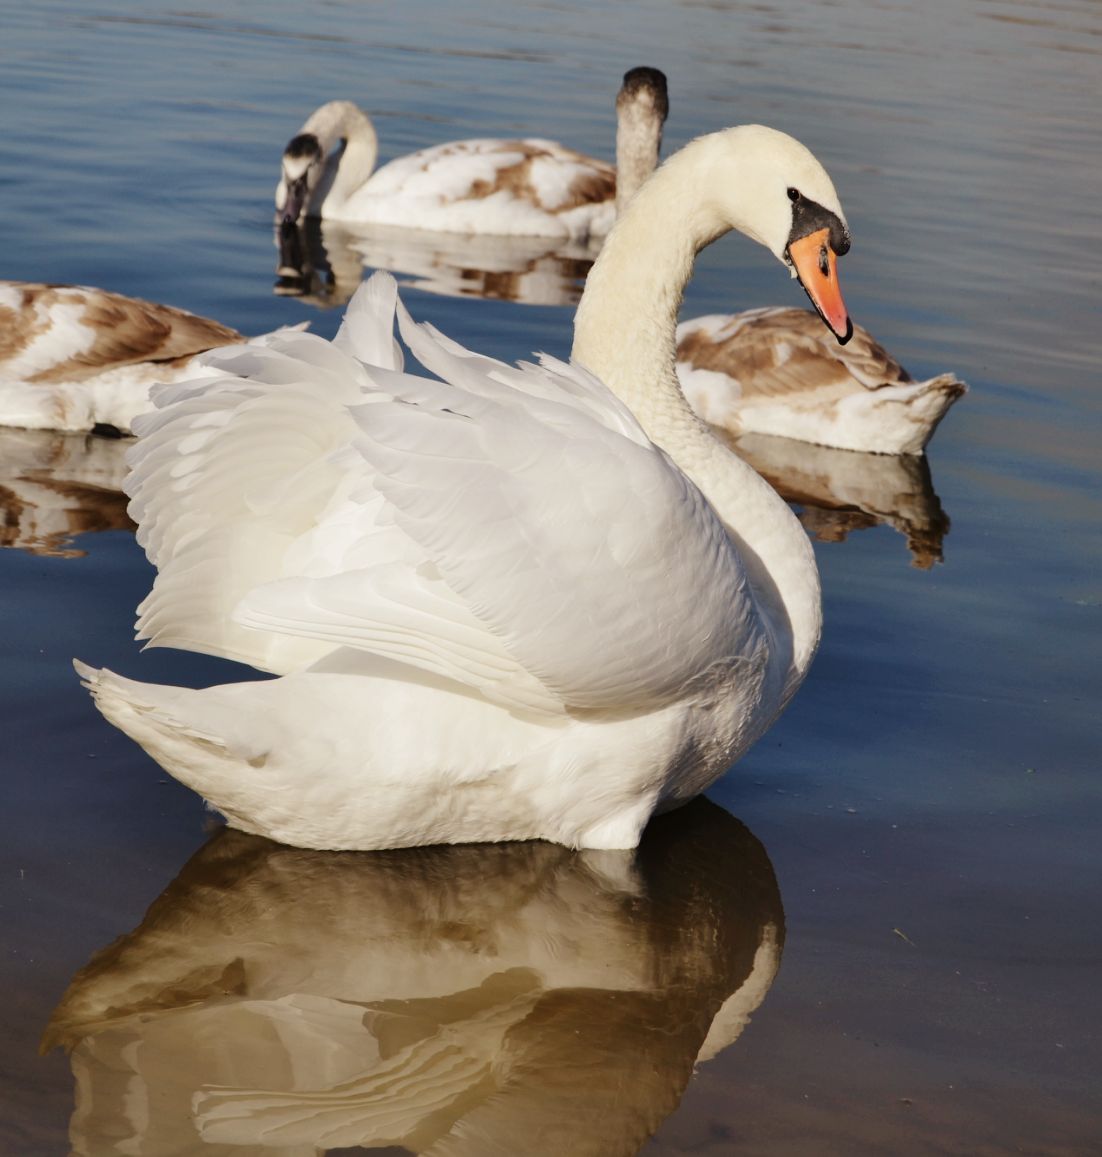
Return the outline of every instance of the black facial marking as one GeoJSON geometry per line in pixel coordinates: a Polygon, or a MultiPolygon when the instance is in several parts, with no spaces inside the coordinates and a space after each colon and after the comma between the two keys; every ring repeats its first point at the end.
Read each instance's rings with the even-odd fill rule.
{"type": "Polygon", "coordinates": [[[789,245],[809,235],[825,228],[829,230],[830,245],[834,252],[840,256],[848,252],[850,245],[850,234],[836,214],[814,201],[801,195],[798,190],[789,189],[788,194],[792,202],[792,226],[788,241],[789,245]]]}
{"type": "Polygon", "coordinates": [[[291,139],[284,151],[284,156],[290,159],[296,159],[304,157],[318,157],[321,152],[320,142],[317,136],[311,133],[302,133],[291,139]]]}

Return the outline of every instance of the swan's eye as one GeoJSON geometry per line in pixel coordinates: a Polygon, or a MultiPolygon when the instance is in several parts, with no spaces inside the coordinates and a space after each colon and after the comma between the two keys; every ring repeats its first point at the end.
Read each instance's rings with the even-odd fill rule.
{"type": "Polygon", "coordinates": [[[826,246],[821,246],[819,254],[819,267],[820,271],[825,277],[829,277],[829,261],[826,246]]]}
{"type": "Polygon", "coordinates": [[[789,187],[787,190],[787,194],[790,200],[794,203],[799,201],[801,197],[799,190],[793,187],[789,187]]]}

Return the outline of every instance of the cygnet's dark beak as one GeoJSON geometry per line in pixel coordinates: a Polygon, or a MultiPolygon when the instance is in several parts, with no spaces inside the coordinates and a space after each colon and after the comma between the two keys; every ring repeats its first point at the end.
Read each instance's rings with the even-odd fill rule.
{"type": "Polygon", "coordinates": [[[286,197],[281,215],[281,223],[295,225],[299,224],[305,210],[309,192],[307,176],[305,172],[302,176],[292,181],[285,177],[286,197]]]}

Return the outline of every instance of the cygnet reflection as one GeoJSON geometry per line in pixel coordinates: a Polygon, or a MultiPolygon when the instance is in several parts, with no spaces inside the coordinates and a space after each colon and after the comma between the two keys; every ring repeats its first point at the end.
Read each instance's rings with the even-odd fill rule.
{"type": "Polygon", "coordinates": [[[735,439],[725,435],[725,440],[790,503],[796,506],[801,521],[812,537],[825,542],[842,542],[850,532],[883,524],[891,526],[906,539],[913,567],[925,570],[943,561],[943,541],[951,524],[934,489],[926,456],[873,454],[839,449],[765,435],[744,435],[735,439]]]}
{"type": "Polygon", "coordinates": [[[72,545],[73,536],[91,531],[133,528],[122,487],[126,471],[124,456],[128,441],[82,433],[0,428],[0,545],[14,547],[33,554],[76,558],[86,553],[72,545]]]}
{"type": "Polygon", "coordinates": [[[276,227],[275,242],[279,255],[273,292],[279,296],[294,296],[324,308],[347,303],[367,271],[385,269],[395,273],[402,285],[445,296],[464,296],[542,305],[575,305],[600,245],[539,237],[454,234],[382,227],[352,227],[340,223],[310,219],[298,227],[287,224],[276,227]]]}
{"type": "Polygon", "coordinates": [[[50,1022],[42,1045],[71,1049],[77,1096],[71,1134],[77,1154],[200,1154],[222,1157],[307,1157],[331,1149],[400,1147],[415,1153],[477,1157],[498,1154],[611,1157],[635,1153],[677,1104],[695,1067],[735,1040],[764,997],[778,968],[783,938],[782,902],[766,851],[741,823],[712,803],[700,800],[652,822],[638,853],[576,852],[543,842],[428,848],[372,853],[323,853],[294,849],[225,829],[193,857],[135,930],[105,949],[75,976],[50,1022]]]}

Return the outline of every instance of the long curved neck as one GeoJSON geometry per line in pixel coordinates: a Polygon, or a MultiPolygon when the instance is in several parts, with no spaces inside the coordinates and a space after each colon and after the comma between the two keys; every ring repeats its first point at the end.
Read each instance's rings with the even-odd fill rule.
{"type": "Polygon", "coordinates": [[[317,136],[326,157],[325,171],[322,180],[313,193],[312,203],[316,210],[325,204],[328,215],[339,215],[339,210],[366,182],[375,168],[378,152],[378,139],[371,120],[353,103],[346,101],[334,101],[318,109],[303,128],[303,132],[312,132],[317,136]]]}
{"type": "MultiPolygon", "coordinates": [[[[779,649],[790,638],[784,699],[795,689],[815,654],[821,626],[821,600],[817,567],[807,535],[785,503],[757,473],[720,442],[692,410],[681,391],[675,371],[675,329],[683,295],[697,252],[731,228],[753,233],[750,221],[721,216],[706,192],[716,137],[703,137],[676,154],[640,189],[610,234],[590,274],[576,315],[573,358],[600,377],[631,409],[655,444],[663,448],[708,499],[739,549],[759,605],[771,627],[779,649]]],[[[754,190],[747,190],[746,205],[748,215],[754,190]]]]}
{"type": "Polygon", "coordinates": [[[650,98],[618,102],[617,110],[616,159],[616,210],[620,215],[632,197],[657,167],[661,145],[663,121],[661,115],[650,98]]]}

